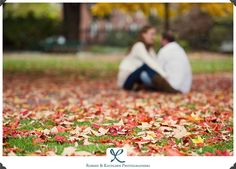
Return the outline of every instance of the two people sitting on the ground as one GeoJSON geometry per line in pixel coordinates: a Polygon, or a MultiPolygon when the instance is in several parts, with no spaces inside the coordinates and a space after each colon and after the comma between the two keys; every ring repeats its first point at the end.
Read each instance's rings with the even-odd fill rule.
{"type": "Polygon", "coordinates": [[[184,50],[175,40],[174,36],[171,32],[167,32],[163,33],[160,42],[162,46],[157,55],[155,52],[154,46],[156,35],[156,31],[155,27],[151,26],[144,26],[141,30],[137,41],[133,45],[130,49],[128,54],[122,61],[119,67],[118,80],[118,86],[124,89],[129,90],[137,90],[141,88],[149,89],[159,91],[173,93],[186,93],[190,91],[191,87],[192,79],[192,75],[190,63],[184,50]]]}

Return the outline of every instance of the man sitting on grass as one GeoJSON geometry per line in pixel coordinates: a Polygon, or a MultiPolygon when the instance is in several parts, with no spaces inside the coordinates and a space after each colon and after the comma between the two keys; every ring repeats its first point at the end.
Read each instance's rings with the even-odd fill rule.
{"type": "Polygon", "coordinates": [[[192,82],[192,73],[190,64],[187,56],[184,50],[175,40],[175,39],[174,35],[170,32],[166,32],[162,34],[161,43],[162,47],[159,51],[157,55],[156,60],[161,69],[166,73],[166,75],[165,79],[170,85],[173,89],[182,93],[186,93],[190,91],[192,82]]]}
{"type": "Polygon", "coordinates": [[[141,79],[146,86],[148,86],[153,89],[160,91],[172,93],[186,93],[190,91],[192,82],[192,76],[191,67],[187,56],[184,50],[175,40],[175,38],[172,32],[166,32],[162,34],[161,41],[162,48],[159,51],[156,57],[156,64],[165,72],[166,76],[164,77],[157,75],[151,78],[148,75],[144,70],[141,75],[141,79]]]}

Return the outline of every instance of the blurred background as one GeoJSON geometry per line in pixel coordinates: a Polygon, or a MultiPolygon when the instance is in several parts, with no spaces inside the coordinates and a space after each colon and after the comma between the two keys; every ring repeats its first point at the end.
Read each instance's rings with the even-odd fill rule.
{"type": "Polygon", "coordinates": [[[137,33],[141,27],[147,24],[151,24],[155,25],[158,31],[156,39],[156,52],[160,47],[160,33],[167,30],[173,30],[177,36],[177,40],[184,48],[187,52],[191,62],[194,73],[205,73],[232,71],[233,65],[232,57],[233,55],[233,5],[229,3],[144,3],[38,3],[5,3],[3,9],[4,73],[29,72],[53,72],[58,73],[62,72],[79,73],[83,72],[95,76],[103,74],[106,76],[113,71],[113,77],[116,75],[119,64],[122,58],[126,53],[131,44],[135,41],[137,33]]]}
{"type": "MultiPolygon", "coordinates": [[[[156,26],[159,32],[169,29],[175,31],[180,43],[188,50],[204,50],[228,52],[233,52],[233,17],[232,13],[233,9],[231,4],[188,4],[184,3],[174,4],[162,3],[154,4],[136,3],[128,4],[106,3],[94,4],[90,3],[58,4],[39,4],[35,3],[31,4],[5,4],[4,9],[4,51],[29,50],[51,52],[77,52],[81,50],[109,50],[109,46],[112,51],[125,49],[133,42],[139,29],[146,24],[150,23],[156,26]]],[[[158,37],[157,38],[157,49],[158,47],[158,37]]]]}

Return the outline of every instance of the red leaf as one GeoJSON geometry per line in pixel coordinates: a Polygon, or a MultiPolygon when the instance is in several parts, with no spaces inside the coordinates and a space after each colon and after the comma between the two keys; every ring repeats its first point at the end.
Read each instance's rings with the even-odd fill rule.
{"type": "Polygon", "coordinates": [[[230,156],[230,153],[227,151],[215,150],[217,151],[215,151],[218,156],[230,156]]]}
{"type": "Polygon", "coordinates": [[[57,126],[58,133],[59,132],[65,132],[67,130],[65,128],[61,126],[57,126]]]}
{"type": "Polygon", "coordinates": [[[165,148],[165,150],[168,156],[183,156],[185,155],[178,150],[173,148],[165,148]]]}
{"type": "Polygon", "coordinates": [[[43,139],[39,138],[33,138],[33,144],[44,143],[45,141],[43,139]]]}
{"type": "Polygon", "coordinates": [[[97,129],[99,129],[101,127],[97,124],[93,123],[92,126],[93,127],[97,129]]]}
{"type": "Polygon", "coordinates": [[[20,114],[25,115],[28,113],[28,110],[23,110],[25,111],[20,112],[20,114]]]}
{"type": "Polygon", "coordinates": [[[55,138],[54,138],[56,141],[61,143],[66,141],[66,138],[63,136],[55,136],[55,138]]]}
{"type": "Polygon", "coordinates": [[[205,156],[215,156],[215,154],[208,152],[207,153],[206,151],[205,156]]]}
{"type": "Polygon", "coordinates": [[[114,127],[110,127],[112,128],[109,128],[109,132],[114,136],[117,135],[118,130],[114,127]]]}

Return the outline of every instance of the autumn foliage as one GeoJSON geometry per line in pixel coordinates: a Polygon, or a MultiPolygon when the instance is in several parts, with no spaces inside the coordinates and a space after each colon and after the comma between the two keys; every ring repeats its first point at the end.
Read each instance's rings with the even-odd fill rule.
{"type": "Polygon", "coordinates": [[[177,156],[193,156],[197,155],[216,156],[224,156],[233,155],[233,108],[232,75],[228,73],[224,74],[221,73],[213,75],[194,75],[194,79],[192,91],[188,94],[184,95],[179,94],[173,95],[156,92],[138,91],[140,92],[128,92],[117,88],[115,79],[94,79],[85,79],[78,76],[58,77],[48,76],[34,77],[22,75],[20,76],[8,76],[4,78],[4,88],[3,135],[4,155],[79,155],[105,155],[107,147],[125,147],[130,155],[154,156],[158,155],[177,156]]]}

